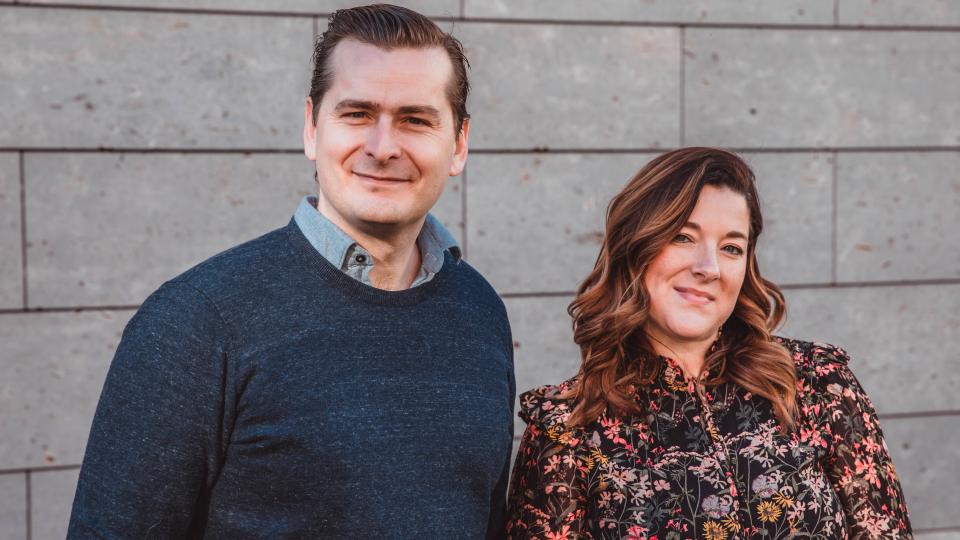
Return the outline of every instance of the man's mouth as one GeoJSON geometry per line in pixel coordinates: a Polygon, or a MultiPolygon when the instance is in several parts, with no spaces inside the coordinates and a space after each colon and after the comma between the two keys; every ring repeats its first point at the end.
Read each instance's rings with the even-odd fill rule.
{"type": "Polygon", "coordinates": [[[387,175],[365,173],[356,171],[352,171],[353,174],[363,179],[378,182],[397,183],[410,181],[407,178],[387,175]]]}

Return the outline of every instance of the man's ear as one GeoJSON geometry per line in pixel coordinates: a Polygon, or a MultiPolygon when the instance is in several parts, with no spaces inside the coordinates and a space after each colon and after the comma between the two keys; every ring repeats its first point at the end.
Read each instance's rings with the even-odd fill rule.
{"type": "Polygon", "coordinates": [[[463,119],[461,129],[456,138],[456,143],[454,149],[453,159],[450,167],[449,176],[455,176],[461,174],[465,166],[468,154],[468,145],[470,125],[470,118],[468,117],[463,119]]]}
{"type": "Polygon", "coordinates": [[[314,119],[314,105],[309,95],[306,100],[304,116],[303,139],[304,149],[304,153],[309,160],[316,161],[316,123],[314,119]]]}

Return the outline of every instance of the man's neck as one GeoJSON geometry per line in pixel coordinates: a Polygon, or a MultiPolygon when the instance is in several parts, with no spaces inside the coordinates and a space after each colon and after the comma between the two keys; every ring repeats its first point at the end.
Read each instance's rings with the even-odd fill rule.
{"type": "Polygon", "coordinates": [[[364,240],[353,238],[370,253],[374,260],[374,265],[370,272],[370,280],[373,286],[386,290],[401,290],[409,288],[418,275],[421,264],[421,254],[417,244],[418,228],[415,234],[398,242],[385,241],[375,237],[369,236],[364,240]]]}
{"type": "Polygon", "coordinates": [[[418,274],[422,263],[420,250],[417,244],[417,239],[422,229],[425,217],[413,224],[396,226],[392,225],[373,224],[357,226],[343,219],[334,211],[324,205],[322,198],[318,198],[317,210],[362,247],[373,257],[374,263],[370,273],[370,281],[373,286],[386,290],[403,290],[409,288],[418,274]]]}

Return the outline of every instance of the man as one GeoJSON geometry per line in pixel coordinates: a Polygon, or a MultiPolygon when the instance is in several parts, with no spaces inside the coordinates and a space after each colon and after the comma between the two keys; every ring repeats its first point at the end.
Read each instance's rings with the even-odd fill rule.
{"type": "Polygon", "coordinates": [[[462,172],[467,155],[468,134],[466,62],[459,42],[421,15],[400,7],[380,5],[337,11],[316,47],[314,76],[305,109],[304,144],[306,156],[316,162],[318,196],[303,201],[288,226],[220,254],[168,282],[148,298],[126,328],[109,373],[92,428],[71,517],[69,538],[479,538],[500,536],[512,437],[513,371],[510,332],[503,304],[484,279],[464,261],[449,234],[428,212],[442,192],[446,179],[462,172]]]}

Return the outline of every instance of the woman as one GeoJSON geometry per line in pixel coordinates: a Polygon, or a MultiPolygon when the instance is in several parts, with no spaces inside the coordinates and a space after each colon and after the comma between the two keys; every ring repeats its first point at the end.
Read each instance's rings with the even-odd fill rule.
{"type": "Polygon", "coordinates": [[[583,360],[577,376],[559,385],[539,387],[522,395],[520,416],[528,423],[516,461],[510,492],[508,534],[513,538],[783,538],[910,537],[911,531],[902,492],[870,401],[848,367],[847,353],[837,347],[771,336],[785,314],[784,298],[776,286],[760,276],[755,249],[763,225],[753,174],[741,158],[719,149],[688,148],[666,153],[647,164],[612,201],[608,210],[606,235],[596,264],[569,309],[583,360]]]}

